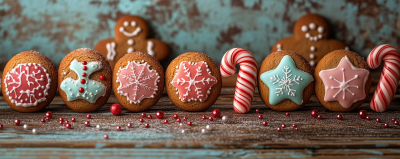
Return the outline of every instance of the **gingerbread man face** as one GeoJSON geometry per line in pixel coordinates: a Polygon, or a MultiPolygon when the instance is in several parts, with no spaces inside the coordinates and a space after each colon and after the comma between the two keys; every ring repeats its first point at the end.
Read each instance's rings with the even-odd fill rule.
{"type": "Polygon", "coordinates": [[[169,54],[169,49],[167,45],[161,41],[156,39],[146,39],[149,33],[149,29],[147,24],[142,18],[135,16],[127,15],[120,18],[117,22],[114,29],[115,38],[111,39],[106,39],[101,41],[96,45],[95,50],[102,54],[109,62],[112,68],[113,68],[116,62],[123,56],[128,53],[136,51],[147,53],[154,57],[158,60],[164,60],[169,54]]]}
{"type": "Polygon", "coordinates": [[[301,54],[305,58],[309,61],[310,65],[314,67],[320,60],[324,56],[330,52],[335,50],[344,49],[348,49],[345,44],[340,41],[333,39],[329,39],[329,30],[327,21],[321,16],[316,14],[307,14],[299,19],[296,23],[294,27],[294,37],[285,38],[277,42],[273,47],[271,51],[272,52],[283,50],[289,50],[297,52],[301,54]]]}

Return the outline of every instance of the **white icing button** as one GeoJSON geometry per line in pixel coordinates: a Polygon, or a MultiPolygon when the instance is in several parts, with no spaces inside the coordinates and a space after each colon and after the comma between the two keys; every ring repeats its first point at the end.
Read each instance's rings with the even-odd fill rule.
{"type": "Polygon", "coordinates": [[[127,51],[127,53],[130,53],[134,51],[135,50],[131,47],[129,47],[127,51]]]}
{"type": "Polygon", "coordinates": [[[311,66],[314,66],[315,65],[315,61],[312,60],[309,62],[311,66]]]}
{"type": "Polygon", "coordinates": [[[319,33],[323,33],[324,32],[324,28],[321,26],[319,26],[317,30],[318,30],[319,33]]]}
{"type": "Polygon", "coordinates": [[[128,26],[129,24],[128,20],[127,22],[126,20],[123,24],[124,26],[128,26]]]}
{"type": "Polygon", "coordinates": [[[136,26],[136,22],[134,21],[132,21],[131,24],[131,26],[136,26]]]}
{"type": "Polygon", "coordinates": [[[135,42],[131,39],[130,39],[127,41],[128,45],[133,45],[134,43],[135,42]]]}
{"type": "Polygon", "coordinates": [[[281,49],[281,44],[277,44],[277,48],[280,49],[281,49]]]}
{"type": "Polygon", "coordinates": [[[308,27],[305,25],[304,24],[301,28],[302,31],[304,32],[308,31],[308,27]]]}
{"type": "MultiPolygon", "coordinates": [[[[314,59],[315,58],[314,54],[310,53],[312,54],[309,55],[310,59],[314,59]]],[[[310,61],[310,63],[311,63],[311,62],[310,61]]]]}
{"type": "Polygon", "coordinates": [[[313,37],[309,37],[309,40],[312,41],[314,40],[313,37]]]}
{"type": "Polygon", "coordinates": [[[305,35],[306,38],[309,38],[310,36],[309,32],[308,34],[307,32],[305,35]]]}
{"type": "Polygon", "coordinates": [[[315,51],[315,46],[311,46],[310,49],[311,51],[315,51]]]}
{"type": "Polygon", "coordinates": [[[323,37],[322,33],[321,35],[320,33],[318,36],[319,39],[322,39],[323,37]]]}
{"type": "Polygon", "coordinates": [[[349,46],[348,48],[346,45],[345,50],[349,50],[349,46]]]}
{"type": "Polygon", "coordinates": [[[314,36],[313,39],[314,41],[318,41],[318,37],[316,36],[314,36]]]}
{"type": "Polygon", "coordinates": [[[310,29],[315,29],[316,28],[316,24],[314,23],[310,23],[309,26],[310,29]]]}

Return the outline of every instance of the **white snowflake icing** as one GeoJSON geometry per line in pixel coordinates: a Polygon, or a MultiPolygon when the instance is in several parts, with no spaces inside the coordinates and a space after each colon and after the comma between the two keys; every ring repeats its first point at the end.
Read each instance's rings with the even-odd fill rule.
{"type": "Polygon", "coordinates": [[[277,92],[275,92],[277,96],[284,93],[284,90],[288,92],[288,95],[293,96],[297,95],[295,94],[297,90],[290,88],[296,84],[300,85],[300,83],[298,83],[304,79],[296,75],[291,79],[292,74],[290,73],[292,72],[288,66],[284,66],[284,69],[282,69],[282,72],[285,73],[285,77],[282,77],[282,79],[277,75],[273,75],[273,77],[270,77],[271,83],[275,85],[275,84],[279,83],[280,88],[276,88],[277,92]]]}
{"type": "Polygon", "coordinates": [[[350,92],[353,95],[356,95],[351,91],[349,89],[349,87],[354,87],[358,89],[358,86],[354,85],[349,85],[348,83],[353,80],[358,78],[358,75],[357,74],[351,79],[347,81],[345,80],[344,69],[345,68],[342,68],[343,80],[342,82],[339,81],[335,78],[331,76],[329,78],[339,83],[340,85],[337,87],[331,86],[331,89],[337,89],[337,88],[339,89],[338,92],[332,97],[336,98],[337,95],[342,91],[343,91],[343,99],[345,99],[345,94],[346,90],[350,92]]]}

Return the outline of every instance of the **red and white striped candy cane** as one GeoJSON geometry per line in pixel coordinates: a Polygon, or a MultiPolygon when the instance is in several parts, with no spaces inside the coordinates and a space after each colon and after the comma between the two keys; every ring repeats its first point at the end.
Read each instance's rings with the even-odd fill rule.
{"type": "Polygon", "coordinates": [[[396,48],[392,46],[387,44],[383,44],[373,49],[370,53],[367,59],[367,62],[370,68],[374,69],[378,67],[383,59],[385,62],[384,67],[381,75],[380,80],[374,95],[370,103],[370,108],[377,112],[381,112],[385,111],[388,107],[394,96],[396,92],[399,80],[400,72],[400,52],[396,48]]]}
{"type": "Polygon", "coordinates": [[[258,67],[257,62],[252,53],[246,50],[239,48],[233,48],[225,53],[222,59],[220,67],[222,77],[229,77],[233,75],[236,70],[235,66],[238,62],[240,68],[236,85],[235,93],[234,98],[234,102],[233,106],[235,111],[238,113],[245,113],[249,111],[253,100],[253,96],[255,89],[256,78],[258,71],[258,67]]]}

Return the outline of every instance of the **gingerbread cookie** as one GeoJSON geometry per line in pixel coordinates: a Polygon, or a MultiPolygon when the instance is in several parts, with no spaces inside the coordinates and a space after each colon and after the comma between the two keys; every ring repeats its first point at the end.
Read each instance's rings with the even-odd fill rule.
{"type": "Polygon", "coordinates": [[[306,104],[310,98],[313,92],[313,69],[306,60],[299,54],[295,52],[291,51],[278,51],[269,55],[263,62],[260,68],[258,80],[259,85],[258,86],[261,98],[268,107],[274,110],[281,111],[289,111],[296,110],[300,108],[306,104]]]}
{"type": "Polygon", "coordinates": [[[127,15],[122,17],[118,20],[114,29],[115,38],[107,39],[101,41],[95,46],[95,50],[101,53],[109,62],[113,69],[117,61],[126,54],[132,52],[137,51],[147,53],[154,57],[158,60],[164,60],[169,54],[169,49],[167,45],[161,41],[156,39],[147,39],[149,32],[149,28],[145,20],[137,16],[127,15]]]}
{"type": "Polygon", "coordinates": [[[73,51],[64,57],[60,64],[59,69],[59,76],[58,80],[59,86],[59,92],[61,97],[68,107],[77,112],[90,112],[94,111],[98,109],[106,103],[110,95],[111,91],[111,84],[112,73],[111,68],[109,64],[105,58],[100,54],[94,50],[86,48],[81,48],[73,51]]]}
{"type": "Polygon", "coordinates": [[[189,111],[201,111],[206,109],[210,107],[217,100],[221,90],[222,85],[220,73],[214,62],[211,58],[204,54],[195,52],[189,52],[181,55],[176,58],[171,62],[166,71],[166,90],[169,97],[174,104],[178,107],[184,110],[189,111]]]}
{"type": "Polygon", "coordinates": [[[54,97],[57,89],[57,71],[56,67],[49,58],[40,53],[33,51],[26,51],[16,55],[9,61],[5,67],[2,78],[1,85],[2,90],[4,97],[9,106],[13,109],[20,112],[35,112],[43,109],[50,104],[54,97]]]}
{"type": "Polygon", "coordinates": [[[332,51],[340,49],[344,49],[349,50],[343,42],[333,39],[329,39],[329,29],[327,21],[321,16],[316,14],[307,14],[299,19],[296,23],[294,27],[294,37],[282,39],[275,44],[272,48],[271,52],[283,50],[289,50],[294,51],[300,54],[308,60],[311,66],[315,67],[320,60],[323,56],[332,51]]]}
{"type": "Polygon", "coordinates": [[[370,74],[368,65],[362,57],[353,52],[345,50],[336,50],[323,57],[315,69],[315,90],[317,98],[323,106],[332,111],[350,111],[357,108],[364,102],[371,87],[372,79],[370,74]]]}
{"type": "Polygon", "coordinates": [[[164,84],[164,73],[163,69],[158,60],[148,54],[139,52],[132,52],[122,57],[116,64],[114,69],[113,80],[113,91],[116,92],[115,95],[120,104],[130,111],[136,112],[140,112],[148,109],[152,106],[156,104],[161,97],[163,92],[164,84]]]}

